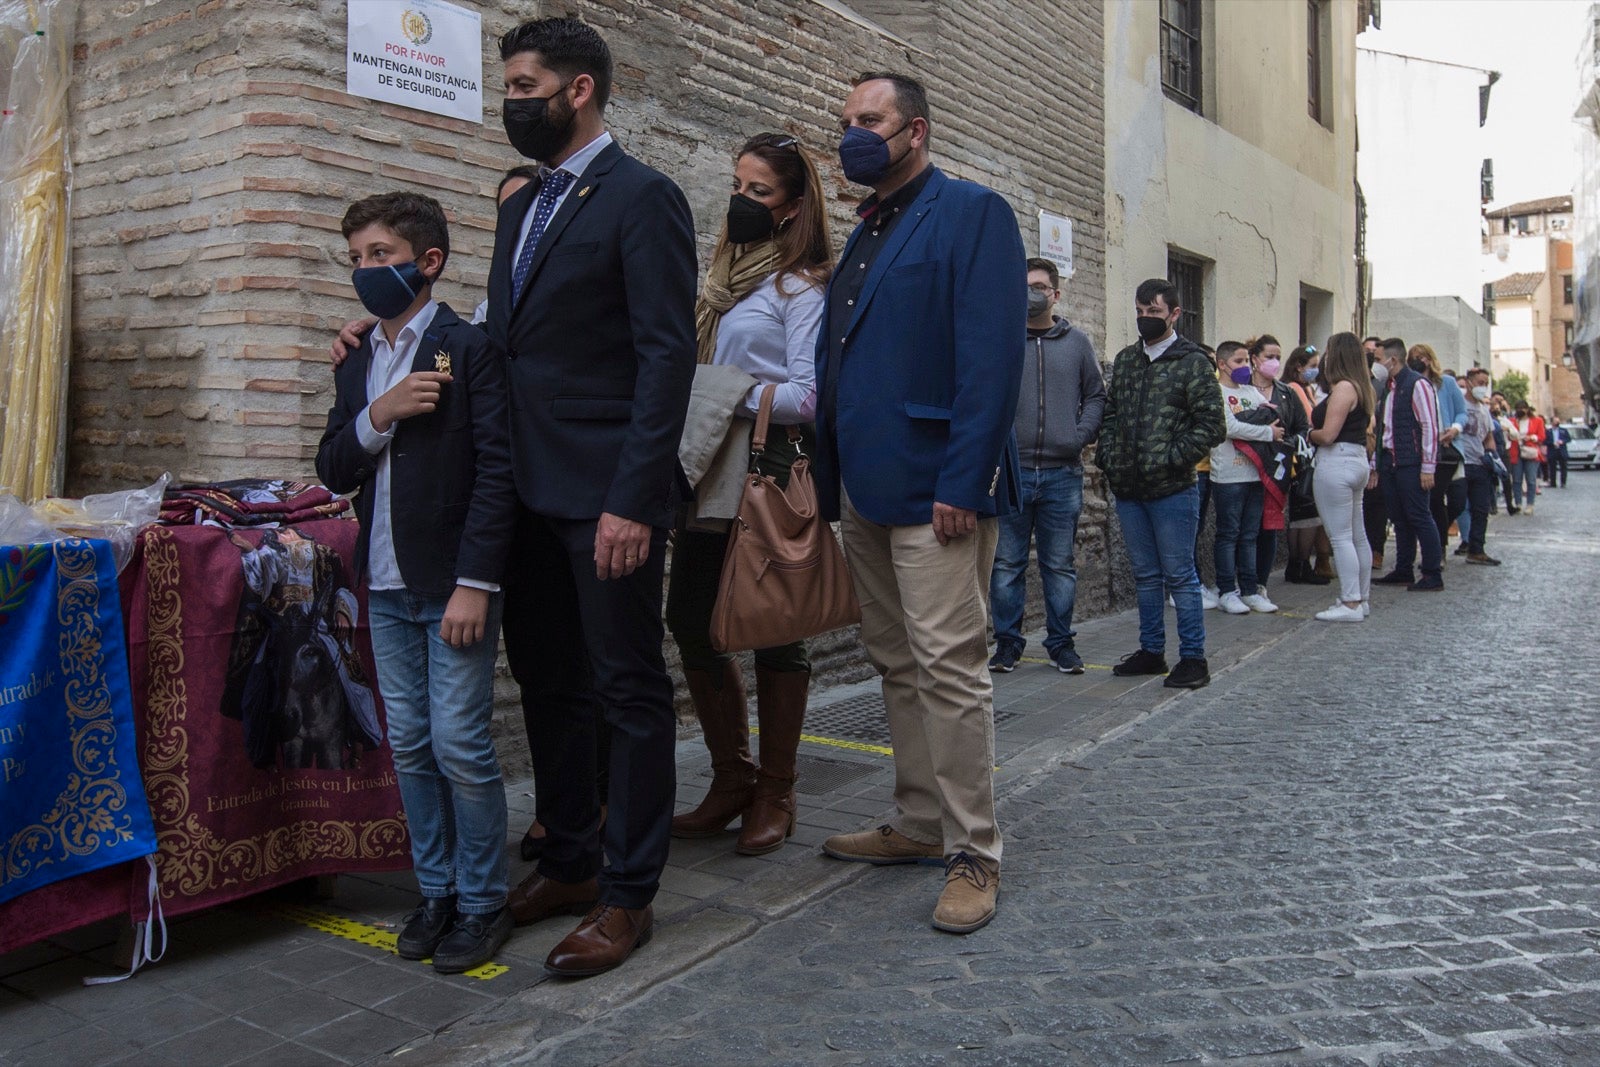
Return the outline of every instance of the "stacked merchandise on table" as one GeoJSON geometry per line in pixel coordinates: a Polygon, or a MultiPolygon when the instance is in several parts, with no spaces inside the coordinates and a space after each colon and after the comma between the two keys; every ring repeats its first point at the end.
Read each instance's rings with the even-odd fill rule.
{"type": "Polygon", "coordinates": [[[349,501],[334,494],[324,486],[287,480],[239,479],[200,485],[174,487],[167,490],[161,505],[160,520],[164,525],[205,525],[227,529],[276,527],[338,516],[349,509],[349,501]]]}

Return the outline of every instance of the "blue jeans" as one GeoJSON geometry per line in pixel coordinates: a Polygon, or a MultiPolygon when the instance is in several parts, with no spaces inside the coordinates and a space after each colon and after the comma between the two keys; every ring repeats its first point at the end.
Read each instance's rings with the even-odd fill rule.
{"type": "Polygon", "coordinates": [[[1082,506],[1083,472],[1081,465],[1022,470],[1020,512],[999,519],[997,552],[990,580],[991,612],[997,647],[1009,645],[1019,650],[1026,645],[1020,629],[1024,612],[1030,540],[1037,540],[1039,570],[1044,594],[1046,614],[1046,651],[1053,659],[1061,649],[1073,647],[1072,617],[1076,594],[1075,537],[1082,506]]]}
{"type": "Polygon", "coordinates": [[[1212,489],[1216,519],[1214,562],[1219,595],[1237,591],[1246,596],[1259,592],[1256,570],[1264,502],[1264,488],[1259,480],[1248,482],[1213,482],[1212,489]]]}
{"type": "Polygon", "coordinates": [[[484,638],[461,649],[452,648],[440,637],[440,626],[449,598],[424,597],[404,590],[374,590],[369,593],[369,623],[380,692],[387,712],[387,727],[399,788],[410,831],[414,869],[424,897],[458,896],[457,910],[465,914],[490,914],[505,906],[508,886],[506,850],[507,812],[504,788],[490,729],[493,703],[493,677],[503,596],[492,594],[484,638]]]}
{"type": "Polygon", "coordinates": [[[1198,489],[1193,485],[1186,489],[1156,500],[1116,499],[1117,511],[1136,586],[1140,619],[1140,640],[1142,649],[1159,655],[1164,654],[1166,639],[1164,611],[1166,594],[1171,594],[1175,605],[1181,659],[1204,659],[1205,629],[1199,577],[1194,565],[1194,543],[1198,512],[1198,489]]]}
{"type": "Polygon", "coordinates": [[[1519,506],[1532,506],[1536,501],[1540,464],[1537,458],[1521,458],[1512,473],[1512,484],[1514,495],[1514,502],[1519,506]]]}
{"type": "Polygon", "coordinates": [[[1197,573],[1202,572],[1201,559],[1200,537],[1203,529],[1206,509],[1209,504],[1211,496],[1211,479],[1209,471],[1196,471],[1197,487],[1197,499],[1198,500],[1196,534],[1194,552],[1194,560],[1197,573]]]}

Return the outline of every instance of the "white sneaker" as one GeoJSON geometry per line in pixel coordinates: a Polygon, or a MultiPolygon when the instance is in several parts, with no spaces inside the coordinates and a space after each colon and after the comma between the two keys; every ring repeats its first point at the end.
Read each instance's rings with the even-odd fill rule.
{"type": "Polygon", "coordinates": [[[1230,591],[1220,595],[1219,602],[1220,609],[1228,613],[1237,615],[1250,613],[1250,609],[1240,597],[1238,591],[1230,591]]]}
{"type": "Polygon", "coordinates": [[[1251,610],[1261,613],[1273,613],[1279,609],[1266,595],[1263,590],[1255,594],[1241,598],[1242,602],[1251,610]]]}
{"type": "Polygon", "coordinates": [[[1315,614],[1315,618],[1320,621],[1331,622],[1345,622],[1358,623],[1363,621],[1366,617],[1360,608],[1352,608],[1340,602],[1327,609],[1315,614]]]}
{"type": "Polygon", "coordinates": [[[1204,610],[1212,610],[1218,608],[1220,603],[1220,597],[1215,588],[1211,587],[1202,586],[1201,592],[1202,604],[1204,610]]]}
{"type": "Polygon", "coordinates": [[[1360,609],[1364,617],[1369,617],[1371,613],[1371,604],[1370,599],[1363,599],[1361,602],[1361,607],[1360,609]]]}
{"type": "Polygon", "coordinates": [[[1175,602],[1171,594],[1168,594],[1166,598],[1166,607],[1175,609],[1175,602]]]}

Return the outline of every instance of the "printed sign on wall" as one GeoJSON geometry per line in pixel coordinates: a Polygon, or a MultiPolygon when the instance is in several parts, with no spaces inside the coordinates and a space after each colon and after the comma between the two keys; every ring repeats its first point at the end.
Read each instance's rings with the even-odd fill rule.
{"type": "Polygon", "coordinates": [[[1050,260],[1056,264],[1062,277],[1071,277],[1073,273],[1072,242],[1072,225],[1070,219],[1041,210],[1039,214],[1040,224],[1039,257],[1050,260]]]}
{"type": "Polygon", "coordinates": [[[482,30],[480,13],[440,0],[348,0],[347,43],[347,92],[353,95],[387,102],[477,123],[482,123],[482,30]]]}

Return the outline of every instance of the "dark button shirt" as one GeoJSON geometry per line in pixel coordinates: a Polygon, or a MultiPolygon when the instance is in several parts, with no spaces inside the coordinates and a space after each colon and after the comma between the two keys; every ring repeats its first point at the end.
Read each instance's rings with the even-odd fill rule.
{"type": "Polygon", "coordinates": [[[848,261],[841,261],[835,270],[825,320],[828,337],[828,373],[820,400],[823,410],[831,415],[836,409],[838,373],[845,338],[868,274],[896,224],[922,191],[933,174],[934,168],[931,164],[914,179],[881,201],[875,194],[863,202],[856,212],[862,219],[848,261]]]}

